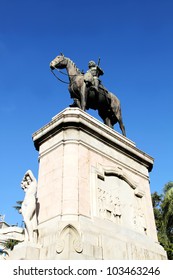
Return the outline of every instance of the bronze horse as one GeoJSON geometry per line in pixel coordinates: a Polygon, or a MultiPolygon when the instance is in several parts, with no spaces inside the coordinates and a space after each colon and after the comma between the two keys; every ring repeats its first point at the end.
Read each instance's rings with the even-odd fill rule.
{"type": "Polygon", "coordinates": [[[105,124],[112,128],[114,124],[118,122],[123,135],[126,136],[125,128],[123,124],[121,110],[120,102],[118,98],[112,93],[108,91],[100,84],[99,87],[99,93],[92,89],[92,77],[86,74],[83,74],[76,66],[72,60],[68,58],[61,54],[51,61],[50,66],[51,70],[58,69],[66,69],[68,74],[69,80],[69,85],[68,89],[72,98],[73,98],[74,102],[71,106],[78,107],[85,111],[90,108],[98,111],[99,116],[102,118],[105,124]]]}

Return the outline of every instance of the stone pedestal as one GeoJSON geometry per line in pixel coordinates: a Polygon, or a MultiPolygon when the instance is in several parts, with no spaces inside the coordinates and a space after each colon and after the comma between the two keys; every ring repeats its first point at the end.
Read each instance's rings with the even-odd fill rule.
{"type": "Polygon", "coordinates": [[[52,121],[33,134],[34,145],[39,152],[38,197],[37,207],[39,240],[41,246],[39,258],[46,259],[165,259],[166,255],[163,249],[158,243],[151,200],[149,181],[149,174],[153,165],[153,158],[137,148],[134,143],[81,110],[77,108],[68,108],[55,116],[52,121]]]}
{"type": "Polygon", "coordinates": [[[40,250],[40,246],[38,244],[27,242],[22,242],[15,246],[13,250],[11,251],[9,251],[9,257],[6,259],[11,260],[39,260],[40,250]]]}

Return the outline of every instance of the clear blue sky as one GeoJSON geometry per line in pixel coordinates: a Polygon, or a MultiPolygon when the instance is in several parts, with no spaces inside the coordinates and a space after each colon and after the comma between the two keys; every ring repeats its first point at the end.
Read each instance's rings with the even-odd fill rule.
{"type": "MultiPolygon", "coordinates": [[[[50,121],[52,117],[67,107],[71,102],[66,84],[59,83],[50,72],[49,67],[50,61],[61,52],[72,59],[80,69],[87,70],[88,61],[92,59],[97,61],[99,56],[101,60],[101,66],[105,73],[101,81],[107,88],[118,96],[121,102],[124,122],[127,132],[127,137],[136,143],[137,147],[155,158],[154,168],[150,174],[151,184],[151,191],[161,192],[164,184],[173,180],[173,130],[172,126],[173,114],[172,106],[173,102],[173,0],[109,0],[105,1],[95,0],[82,1],[36,0],[0,0],[0,108],[1,130],[0,145],[1,149],[0,158],[0,214],[6,214],[6,222],[12,224],[21,223],[21,217],[12,207],[19,200],[23,200],[24,194],[20,187],[20,183],[26,170],[31,169],[36,177],[38,173],[38,153],[35,149],[32,140],[32,134],[37,130],[50,121]]],[[[114,129],[119,131],[117,124],[114,129]]]]}

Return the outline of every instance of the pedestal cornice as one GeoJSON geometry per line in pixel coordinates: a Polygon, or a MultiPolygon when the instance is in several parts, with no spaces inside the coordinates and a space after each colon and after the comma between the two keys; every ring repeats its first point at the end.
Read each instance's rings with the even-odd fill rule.
{"type": "Polygon", "coordinates": [[[152,157],[137,148],[134,142],[125,137],[111,128],[105,125],[96,119],[85,112],[78,108],[67,108],[52,118],[50,122],[37,131],[32,135],[33,140],[36,150],[39,150],[40,145],[58,133],[63,130],[71,129],[71,128],[84,131],[88,134],[91,135],[97,139],[99,139],[122,153],[127,155],[135,160],[139,161],[145,165],[150,173],[152,169],[154,161],[152,157]]]}

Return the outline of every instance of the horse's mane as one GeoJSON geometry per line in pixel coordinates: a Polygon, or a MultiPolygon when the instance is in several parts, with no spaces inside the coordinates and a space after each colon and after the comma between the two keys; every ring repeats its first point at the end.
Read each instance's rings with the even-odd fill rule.
{"type": "Polygon", "coordinates": [[[82,72],[80,70],[73,61],[69,58],[67,58],[70,63],[74,66],[78,74],[82,74],[82,72]]]}

